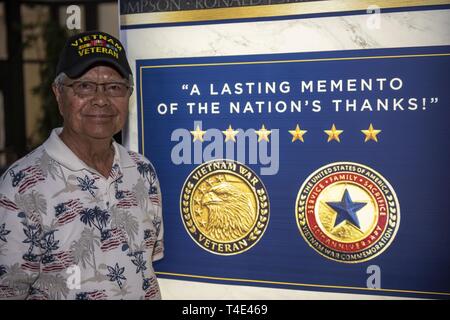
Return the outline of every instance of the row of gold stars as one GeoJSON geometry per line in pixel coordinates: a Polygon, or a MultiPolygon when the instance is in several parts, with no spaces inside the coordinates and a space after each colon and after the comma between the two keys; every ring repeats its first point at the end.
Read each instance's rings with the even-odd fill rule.
{"type": "MultiPolygon", "coordinates": [[[[340,136],[345,130],[338,130],[333,123],[330,130],[323,130],[328,135],[327,142],[334,141],[340,142],[340,136]]],[[[364,134],[365,138],[364,142],[372,140],[378,142],[377,135],[382,131],[373,128],[372,122],[367,130],[359,130],[364,134]]],[[[295,130],[287,130],[292,136],[292,142],[298,140],[304,143],[304,135],[309,131],[300,129],[300,125],[297,123],[295,130]]],[[[266,129],[264,123],[260,129],[254,131],[258,136],[258,142],[265,141],[269,142],[269,136],[272,131],[266,129]]],[[[227,130],[221,132],[225,135],[225,141],[231,141],[236,142],[235,136],[237,135],[239,131],[233,129],[230,124],[227,130]]],[[[198,141],[196,140],[203,142],[203,135],[207,132],[202,130],[197,126],[195,130],[190,132],[193,136],[193,142],[198,141]]]]}

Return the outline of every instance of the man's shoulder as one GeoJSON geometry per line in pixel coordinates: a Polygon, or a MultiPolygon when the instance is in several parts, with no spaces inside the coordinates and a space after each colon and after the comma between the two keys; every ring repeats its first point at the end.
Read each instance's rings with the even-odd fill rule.
{"type": "Polygon", "coordinates": [[[20,171],[25,170],[29,167],[34,166],[39,164],[39,159],[41,159],[44,154],[45,150],[42,144],[21,158],[17,160],[8,167],[3,174],[2,178],[3,180],[6,176],[10,175],[10,172],[16,172],[20,171]]]}
{"type": "Polygon", "coordinates": [[[141,161],[148,161],[146,157],[143,155],[137,152],[129,150],[126,150],[131,159],[136,163],[137,163],[141,161]]]}
{"type": "Polygon", "coordinates": [[[131,160],[133,167],[135,167],[141,176],[151,176],[155,178],[157,175],[156,170],[154,166],[150,160],[145,156],[137,152],[126,149],[123,145],[118,144],[121,156],[123,162],[125,157],[129,159],[124,161],[128,163],[131,160]]]}
{"type": "Polygon", "coordinates": [[[121,153],[125,153],[128,154],[128,155],[134,163],[136,165],[142,164],[143,163],[147,163],[151,164],[151,161],[145,156],[137,152],[129,150],[120,144],[117,144],[121,150],[121,153]]]}
{"type": "Polygon", "coordinates": [[[16,187],[19,182],[28,174],[32,174],[37,172],[41,164],[45,151],[45,150],[42,144],[23,157],[17,160],[12,164],[5,170],[0,178],[0,194],[5,192],[12,187],[16,187]]]}

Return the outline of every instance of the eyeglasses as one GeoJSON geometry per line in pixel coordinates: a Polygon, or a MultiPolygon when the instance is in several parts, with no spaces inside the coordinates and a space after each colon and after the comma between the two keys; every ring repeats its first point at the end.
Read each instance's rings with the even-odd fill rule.
{"type": "Polygon", "coordinates": [[[76,81],[71,84],[67,85],[66,83],[61,85],[72,88],[75,94],[86,97],[93,96],[96,94],[99,86],[102,86],[105,94],[110,97],[125,97],[130,87],[129,85],[123,83],[117,82],[99,83],[88,81],[76,81]]]}

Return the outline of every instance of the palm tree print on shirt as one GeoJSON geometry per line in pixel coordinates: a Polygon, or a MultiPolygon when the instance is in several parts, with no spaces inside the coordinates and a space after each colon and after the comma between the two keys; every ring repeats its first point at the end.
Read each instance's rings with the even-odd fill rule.
{"type": "Polygon", "coordinates": [[[82,188],[81,189],[81,191],[88,191],[94,198],[95,196],[94,189],[98,189],[98,187],[94,185],[95,183],[95,179],[90,179],[86,174],[84,179],[77,177],[78,183],[79,181],[78,187],[82,188]]]}
{"type": "Polygon", "coordinates": [[[136,273],[137,273],[141,272],[143,277],[144,277],[144,271],[147,269],[145,260],[143,259],[143,255],[144,251],[136,251],[132,253],[130,252],[128,255],[133,257],[136,258],[131,260],[132,262],[136,267],[136,273]]]}
{"type": "MultiPolygon", "coordinates": [[[[29,245],[28,252],[23,255],[23,259],[26,261],[35,262],[40,262],[40,257],[36,254],[33,253],[34,249],[36,248],[40,248],[41,230],[39,227],[34,225],[23,223],[25,227],[23,231],[26,237],[23,241],[23,243],[28,243],[29,245]]],[[[23,217],[26,214],[22,213],[23,217]]],[[[19,217],[20,215],[21,213],[19,213],[19,217]]]]}
{"type": "Polygon", "coordinates": [[[125,267],[120,268],[117,262],[114,267],[108,266],[107,267],[109,274],[106,275],[111,279],[108,279],[112,282],[117,282],[117,285],[118,283],[120,289],[122,289],[122,280],[126,280],[126,278],[123,274],[125,269],[125,267]]]}
{"type": "Polygon", "coordinates": [[[0,241],[7,242],[6,238],[5,236],[9,234],[11,232],[10,230],[6,230],[5,227],[6,223],[2,223],[4,224],[0,225],[0,241]]]}
{"type": "Polygon", "coordinates": [[[41,241],[40,247],[44,250],[43,254],[42,255],[42,263],[45,264],[52,262],[55,260],[54,256],[51,251],[57,250],[59,248],[58,243],[59,245],[59,240],[55,241],[54,234],[55,230],[50,230],[52,231],[45,232],[41,241]]]}
{"type": "Polygon", "coordinates": [[[89,225],[89,227],[93,226],[99,230],[101,234],[101,241],[107,240],[110,236],[110,230],[106,228],[110,218],[110,215],[107,210],[102,210],[100,207],[96,206],[93,208],[89,208],[83,209],[80,213],[80,219],[84,224],[89,225]]]}
{"type": "Polygon", "coordinates": [[[137,164],[137,168],[141,176],[146,179],[150,186],[149,189],[149,194],[156,194],[157,192],[157,188],[156,183],[157,185],[157,179],[155,171],[153,169],[149,163],[144,163],[146,162],[139,161],[137,164]]]}

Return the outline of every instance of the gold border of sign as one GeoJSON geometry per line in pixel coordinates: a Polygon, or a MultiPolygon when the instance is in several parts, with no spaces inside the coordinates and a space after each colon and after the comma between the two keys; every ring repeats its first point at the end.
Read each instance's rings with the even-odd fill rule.
{"type": "MultiPolygon", "coordinates": [[[[183,225],[191,238],[199,247],[208,252],[222,256],[231,256],[243,253],[254,247],[260,240],[263,236],[267,228],[270,218],[270,203],[268,191],[261,178],[248,166],[238,161],[227,159],[214,159],[200,164],[193,169],[186,178],[182,186],[180,194],[180,213],[183,225]],[[258,190],[254,187],[244,178],[240,176],[238,172],[229,171],[222,169],[204,174],[199,179],[198,183],[215,173],[224,173],[236,176],[242,179],[252,191],[255,197],[257,206],[257,217],[251,231],[243,238],[250,238],[253,242],[245,249],[232,253],[222,253],[211,250],[203,246],[191,233],[200,232],[196,226],[191,216],[191,204],[190,197],[195,185],[189,182],[192,174],[207,164],[215,162],[235,163],[238,165],[243,167],[253,174],[253,176],[257,177],[262,188],[262,191],[258,190]],[[189,218],[185,218],[186,214],[189,218]]],[[[211,240],[206,235],[202,235],[209,240],[211,240]]],[[[240,239],[234,242],[237,242],[243,239],[240,239]]]]}
{"type": "MultiPolygon", "coordinates": [[[[351,264],[355,264],[368,261],[378,256],[390,247],[395,238],[399,228],[401,215],[400,204],[394,189],[387,179],[376,170],[366,165],[354,162],[349,162],[342,161],[340,162],[335,162],[324,165],[313,171],[303,182],[298,191],[295,203],[295,218],[299,232],[306,243],[317,253],[330,260],[342,263],[351,264]],[[379,176],[387,186],[393,197],[393,201],[386,198],[384,194],[382,194],[389,208],[389,214],[387,224],[388,226],[393,219],[396,224],[393,233],[389,240],[384,247],[374,254],[364,259],[356,260],[355,261],[339,260],[329,257],[318,250],[310,243],[301,230],[300,220],[303,219],[304,223],[307,224],[306,217],[299,214],[298,209],[301,192],[314,175],[315,175],[324,169],[340,165],[352,165],[361,167],[379,176]],[[396,218],[394,219],[390,216],[392,208],[396,210],[396,218]],[[389,204],[394,201],[395,207],[389,204]]],[[[377,241],[364,250],[368,250],[374,246],[379,241],[377,241]]],[[[338,251],[329,248],[332,251],[338,251]]],[[[327,246],[322,244],[325,248],[327,246]]],[[[306,199],[302,200],[306,202],[306,199]]],[[[310,234],[313,234],[312,230],[310,234]]],[[[315,239],[319,242],[321,241],[315,239]]]]}
{"type": "Polygon", "coordinates": [[[218,21],[232,19],[244,19],[298,15],[321,13],[327,13],[363,10],[367,10],[374,6],[384,9],[391,8],[414,7],[450,4],[450,0],[394,0],[390,1],[362,0],[327,0],[325,1],[318,1],[282,4],[254,6],[209,9],[161,12],[140,13],[123,15],[120,16],[120,22],[121,26],[130,26],[144,24],[158,24],[175,23],[209,21],[218,21]]]}

